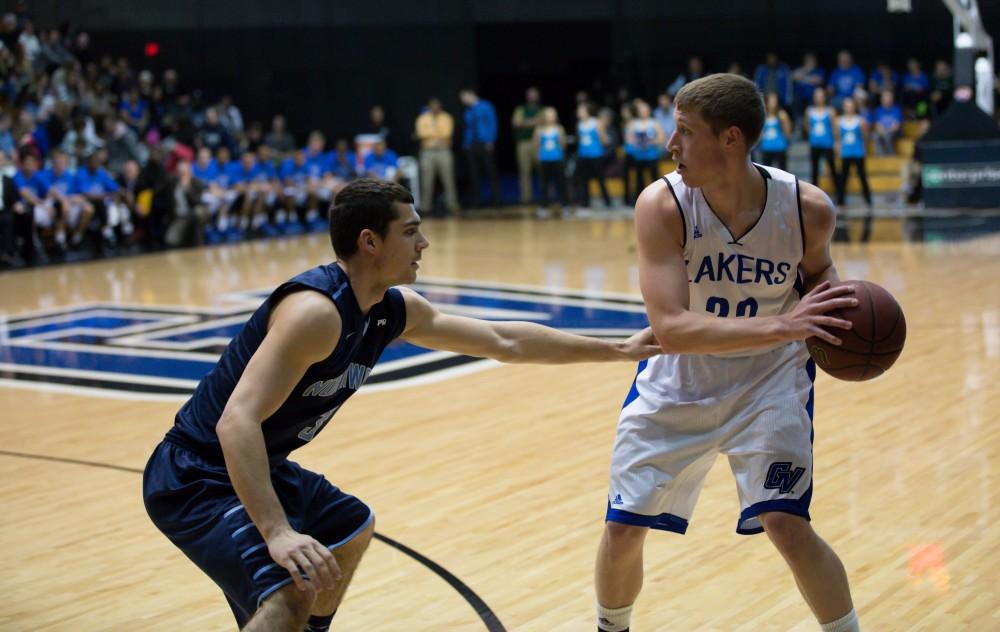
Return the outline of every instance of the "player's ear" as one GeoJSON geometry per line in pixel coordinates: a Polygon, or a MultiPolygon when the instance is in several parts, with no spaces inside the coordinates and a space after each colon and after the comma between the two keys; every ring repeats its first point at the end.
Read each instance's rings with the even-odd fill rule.
{"type": "Polygon", "coordinates": [[[374,254],[377,242],[374,231],[367,229],[363,229],[360,233],[358,239],[358,244],[359,250],[363,250],[374,254]]]}
{"type": "Polygon", "coordinates": [[[727,147],[734,147],[743,140],[742,130],[734,125],[728,127],[724,132],[724,140],[727,147]]]}

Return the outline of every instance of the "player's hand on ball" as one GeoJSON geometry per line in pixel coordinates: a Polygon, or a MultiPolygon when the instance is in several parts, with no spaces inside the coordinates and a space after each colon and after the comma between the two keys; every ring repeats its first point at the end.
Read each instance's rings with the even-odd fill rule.
{"type": "Polygon", "coordinates": [[[289,529],[272,536],[268,543],[269,554],[277,563],[288,571],[299,590],[314,592],[334,588],[336,582],[343,577],[336,559],[327,548],[310,536],[289,529]],[[308,577],[309,583],[302,577],[303,573],[308,577]]]}
{"type": "Polygon", "coordinates": [[[651,328],[647,327],[628,338],[624,343],[624,350],[628,359],[636,361],[641,360],[664,353],[651,328]]]}
{"type": "Polygon", "coordinates": [[[825,327],[847,330],[853,329],[851,321],[827,314],[832,311],[856,306],[859,302],[852,296],[855,288],[845,284],[834,286],[828,281],[824,281],[803,297],[791,312],[780,316],[786,327],[784,334],[788,340],[802,340],[812,336],[816,336],[834,345],[841,345],[841,340],[828,331],[825,327]]]}

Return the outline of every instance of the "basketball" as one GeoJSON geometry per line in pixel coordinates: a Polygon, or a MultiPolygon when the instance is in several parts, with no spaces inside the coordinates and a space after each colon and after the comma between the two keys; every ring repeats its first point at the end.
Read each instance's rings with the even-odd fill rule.
{"type": "Polygon", "coordinates": [[[851,308],[831,311],[827,315],[851,321],[854,325],[851,330],[830,330],[843,342],[838,347],[816,337],[812,337],[806,340],[808,351],[818,366],[831,376],[845,381],[865,381],[881,375],[892,366],[902,351],[906,335],[906,323],[902,309],[890,293],[875,283],[859,280],[843,281],[855,288],[854,296],[858,299],[858,305],[851,308]]]}

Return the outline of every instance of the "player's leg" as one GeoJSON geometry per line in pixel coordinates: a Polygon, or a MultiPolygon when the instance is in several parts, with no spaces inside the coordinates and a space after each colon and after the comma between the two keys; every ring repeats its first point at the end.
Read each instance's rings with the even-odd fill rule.
{"type": "Polygon", "coordinates": [[[815,532],[809,523],[809,510],[813,489],[813,397],[814,363],[797,357],[771,359],[760,356],[760,373],[770,374],[742,398],[747,404],[734,406],[722,445],[722,451],[729,456],[730,465],[736,480],[742,509],[736,531],[741,534],[766,533],[788,564],[807,603],[826,630],[849,631],[858,629],[843,565],[831,549],[815,532]],[[765,404],[760,404],[762,391],[769,394],[765,404]],[[769,369],[763,365],[777,363],[769,369]],[[835,622],[837,627],[824,627],[835,622]]]}
{"type": "MultiPolygon", "coordinates": [[[[696,417],[678,407],[667,404],[656,410],[657,405],[639,394],[641,389],[633,386],[619,420],[612,460],[606,521],[598,551],[595,569],[598,629],[610,632],[621,632],[628,629],[632,608],[641,590],[643,578],[643,545],[649,528],[684,534],[706,476],[717,456],[710,428],[702,427],[700,419],[712,419],[711,413],[696,417]],[[683,446],[677,443],[677,435],[683,436],[683,446]]],[[[645,365],[640,364],[640,376],[645,365]]]]}
{"type": "MultiPolygon", "coordinates": [[[[769,538],[791,569],[799,588],[821,625],[831,623],[853,614],[853,606],[846,571],[841,561],[834,551],[815,531],[807,520],[800,516],[779,512],[768,512],[759,516],[762,525],[769,538]]],[[[857,629],[856,616],[854,616],[855,627],[839,628],[846,630],[857,629]]]]}
{"type": "Polygon", "coordinates": [[[293,584],[288,584],[265,599],[248,623],[242,628],[243,632],[302,632],[310,619],[310,611],[316,599],[315,593],[300,590],[293,584]]]}

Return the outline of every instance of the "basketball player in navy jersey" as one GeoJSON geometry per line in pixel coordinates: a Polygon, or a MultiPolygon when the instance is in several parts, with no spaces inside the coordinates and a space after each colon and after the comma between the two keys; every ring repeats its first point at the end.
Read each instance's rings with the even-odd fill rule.
{"type": "Polygon", "coordinates": [[[572,335],[531,323],[486,321],[443,314],[415,292],[391,286],[414,282],[423,251],[428,247],[410,192],[396,183],[363,179],[345,186],[330,210],[330,234],[337,261],[305,271],[278,287],[247,322],[178,413],[173,426],[151,456],[144,473],[143,490],[146,510],[157,527],[222,588],[240,627],[247,631],[326,631],[374,531],[373,513],[364,503],[287,459],[290,452],[312,440],[369,375],[383,349],[398,336],[421,346],[512,362],[560,363],[641,359],[659,351],[649,329],[619,343],[572,335]]]}
{"type": "Polygon", "coordinates": [[[812,493],[812,387],[815,370],[802,341],[813,335],[839,345],[835,332],[852,327],[850,322],[826,314],[858,303],[846,287],[830,287],[839,280],[829,250],[836,214],[826,193],[786,172],[752,163],[749,154],[760,136],[765,117],[762,99],[754,84],[738,75],[716,74],[686,84],[676,97],[676,129],[667,143],[678,169],[646,187],[635,206],[640,285],[652,327],[664,353],[642,363],[621,412],[613,454],[606,521],[596,563],[597,627],[608,632],[628,631],[632,608],[642,586],[644,540],[650,528],[684,534],[705,478],[719,453],[727,455],[736,480],[741,508],[736,531],[744,535],[765,532],[790,567],[802,595],[825,631],[859,630],[844,567],[835,553],[810,527],[808,508],[812,493]]]}

